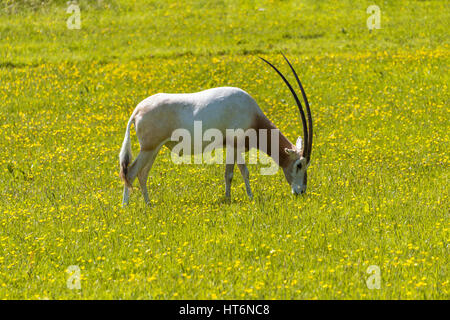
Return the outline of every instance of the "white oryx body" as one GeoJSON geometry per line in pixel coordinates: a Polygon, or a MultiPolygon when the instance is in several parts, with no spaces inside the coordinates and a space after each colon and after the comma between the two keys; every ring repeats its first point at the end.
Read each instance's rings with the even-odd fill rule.
{"type": "MultiPolygon", "coordinates": [[[[160,148],[164,145],[170,149],[179,142],[171,141],[172,133],[178,129],[185,129],[194,137],[194,121],[201,121],[203,131],[210,129],[218,129],[226,139],[227,129],[257,130],[266,129],[267,135],[266,139],[270,140],[271,130],[278,130],[263,113],[254,99],[247,93],[239,88],[229,87],[220,87],[194,93],[171,94],[163,93],[156,94],[139,103],[130,117],[121,151],[119,157],[121,171],[120,175],[125,184],[123,199],[123,205],[128,204],[129,190],[135,178],[138,177],[144,199],[149,204],[149,198],[146,183],[149,172],[160,148]],[[134,122],[140,146],[140,153],[131,165],[131,152],[130,129],[134,122]]],[[[274,152],[279,153],[274,158],[283,169],[285,175],[295,194],[302,193],[306,190],[306,169],[309,162],[303,155],[303,150],[300,137],[295,146],[280,133],[278,137],[279,150],[270,150],[270,146],[262,151],[270,155],[274,152]]],[[[225,172],[226,196],[230,196],[234,165],[227,163],[225,172]]],[[[252,197],[249,181],[249,173],[246,165],[237,163],[245,182],[247,194],[252,197]]],[[[194,139],[191,139],[191,154],[195,154],[194,139]]],[[[204,142],[203,149],[209,142],[204,142]]]]}
{"type": "MultiPolygon", "coordinates": [[[[142,150],[151,150],[163,143],[169,148],[178,142],[169,141],[173,131],[180,128],[187,130],[193,138],[194,134],[194,121],[201,121],[203,130],[218,129],[225,138],[227,129],[241,129],[245,130],[252,127],[256,116],[263,118],[264,114],[251,96],[239,88],[227,87],[220,87],[193,93],[172,94],[160,93],[152,96],[139,103],[132,116],[135,122],[136,130],[142,150]]],[[[192,147],[192,154],[196,154],[193,145],[195,140],[191,139],[192,147]]],[[[205,141],[204,148],[209,142],[205,141]]]]}

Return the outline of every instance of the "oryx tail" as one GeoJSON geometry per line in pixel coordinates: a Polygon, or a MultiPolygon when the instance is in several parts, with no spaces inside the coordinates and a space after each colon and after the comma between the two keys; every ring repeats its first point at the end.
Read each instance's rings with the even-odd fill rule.
{"type": "Polygon", "coordinates": [[[131,126],[134,122],[134,112],[128,122],[123,143],[120,152],[119,157],[120,171],[119,176],[123,181],[126,187],[131,188],[133,187],[127,178],[128,167],[132,160],[131,142],[130,133],[131,126]]]}

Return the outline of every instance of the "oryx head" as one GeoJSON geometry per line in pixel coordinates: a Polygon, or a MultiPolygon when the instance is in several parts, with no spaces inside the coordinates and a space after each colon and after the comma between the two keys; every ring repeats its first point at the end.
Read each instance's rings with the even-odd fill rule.
{"type": "Polygon", "coordinates": [[[268,64],[278,73],[290,90],[295,100],[299,110],[302,122],[303,132],[303,140],[300,136],[297,140],[296,145],[291,148],[285,148],[284,151],[289,157],[288,165],[283,168],[286,179],[290,185],[292,190],[292,193],[297,195],[306,192],[307,182],[307,169],[310,163],[312,146],[313,133],[311,111],[305,92],[296,72],[287,58],[282,54],[292,71],[301,90],[308,117],[308,127],[306,124],[306,117],[301,103],[291,85],[280,71],[272,64],[263,58],[260,58],[268,64]]]}

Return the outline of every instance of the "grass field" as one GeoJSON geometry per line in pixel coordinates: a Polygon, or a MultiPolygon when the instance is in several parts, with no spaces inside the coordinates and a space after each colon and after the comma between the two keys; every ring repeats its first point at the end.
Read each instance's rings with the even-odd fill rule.
{"type": "MultiPolygon", "coordinates": [[[[0,299],[57,299],[391,299],[449,299],[449,128],[449,33],[450,9],[447,1],[245,1],[228,0],[167,3],[163,1],[81,1],[81,30],[67,29],[66,1],[26,1],[0,0],[0,299]],[[118,176],[118,155],[129,116],[139,100],[158,92],[192,92],[216,86],[237,86],[249,92],[272,121],[294,142],[301,130],[298,112],[288,91],[277,75],[257,58],[258,54],[272,61],[288,74],[288,70],[278,52],[286,53],[298,70],[310,100],[315,126],[314,144],[306,196],[293,197],[280,169],[275,176],[259,176],[259,165],[248,166],[255,200],[248,200],[241,176],[235,171],[231,202],[224,199],[224,165],[173,165],[168,149],[163,149],[152,168],[148,184],[152,206],[147,208],[136,184],[129,207],[121,208],[122,184],[118,176]],[[366,7],[377,3],[381,10],[381,29],[368,32],[366,7]],[[366,282],[370,265],[380,266],[381,289],[369,289],[366,282]],[[80,267],[81,289],[68,289],[68,266],[80,267]]],[[[133,130],[133,156],[139,149],[133,130]]]]}

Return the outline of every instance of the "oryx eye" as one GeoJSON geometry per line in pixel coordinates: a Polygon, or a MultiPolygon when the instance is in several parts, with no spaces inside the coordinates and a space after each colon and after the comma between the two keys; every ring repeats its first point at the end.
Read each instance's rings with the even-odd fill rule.
{"type": "Polygon", "coordinates": [[[297,166],[297,169],[300,170],[302,169],[302,165],[300,162],[297,166]]]}

